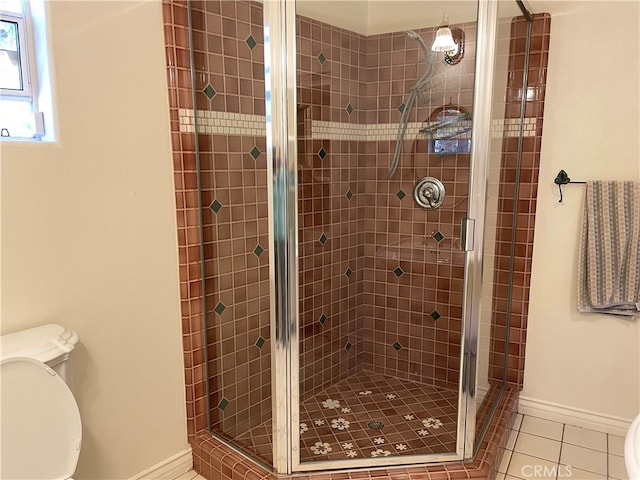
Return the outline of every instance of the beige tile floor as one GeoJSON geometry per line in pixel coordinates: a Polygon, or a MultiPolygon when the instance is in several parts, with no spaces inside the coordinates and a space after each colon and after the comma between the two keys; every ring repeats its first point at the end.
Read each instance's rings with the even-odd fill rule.
{"type": "Polygon", "coordinates": [[[193,470],[191,470],[181,475],[175,479],[173,480],[207,480],[202,476],[198,474],[193,470]]]}
{"type": "Polygon", "coordinates": [[[201,475],[200,475],[194,470],[189,470],[188,472],[184,473],[178,477],[177,477],[173,480],[208,480],[201,475]]]}
{"type": "Polygon", "coordinates": [[[538,479],[567,480],[628,480],[623,458],[624,438],[592,430],[530,416],[524,416],[519,414],[508,439],[507,446],[496,480],[538,479]]]}
{"type": "MultiPolygon", "coordinates": [[[[496,480],[547,480],[628,480],[623,458],[624,438],[613,435],[529,416],[519,414],[508,439],[505,453],[497,474],[496,480]]],[[[193,471],[189,471],[175,480],[207,480],[193,471]]]]}

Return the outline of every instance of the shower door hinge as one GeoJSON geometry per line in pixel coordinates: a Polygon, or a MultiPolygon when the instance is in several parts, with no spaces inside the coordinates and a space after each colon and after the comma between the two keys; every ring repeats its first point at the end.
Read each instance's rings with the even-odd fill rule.
{"type": "Polygon", "coordinates": [[[461,249],[465,251],[473,251],[475,244],[475,219],[467,218],[463,218],[461,222],[461,249]]]}

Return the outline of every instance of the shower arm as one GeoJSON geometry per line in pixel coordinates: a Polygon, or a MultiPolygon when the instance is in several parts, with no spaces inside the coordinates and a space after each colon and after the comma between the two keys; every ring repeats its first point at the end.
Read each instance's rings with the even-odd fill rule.
{"type": "Polygon", "coordinates": [[[409,95],[407,102],[401,116],[398,128],[397,140],[391,165],[389,169],[388,178],[391,179],[396,172],[399,165],[400,156],[402,152],[402,145],[408,126],[408,117],[415,101],[417,95],[416,91],[412,88],[409,95]]]}
{"type": "Polygon", "coordinates": [[[425,58],[425,60],[428,60],[429,55],[430,57],[431,52],[429,48],[424,41],[422,37],[415,32],[415,31],[410,30],[405,32],[404,32],[407,37],[418,42],[422,48],[425,58]]]}
{"type": "Polygon", "coordinates": [[[417,97],[419,91],[423,89],[426,83],[430,80],[434,73],[435,54],[430,50],[420,35],[413,31],[404,32],[407,37],[418,42],[422,49],[427,65],[427,69],[414,86],[410,88],[410,93],[401,116],[398,127],[397,140],[393,158],[389,168],[388,177],[390,179],[394,176],[399,165],[400,158],[402,151],[402,145],[408,125],[409,116],[417,97]]]}

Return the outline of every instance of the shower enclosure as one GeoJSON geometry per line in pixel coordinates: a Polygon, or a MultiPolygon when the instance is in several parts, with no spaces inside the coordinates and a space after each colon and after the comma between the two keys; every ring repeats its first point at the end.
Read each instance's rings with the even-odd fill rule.
{"type": "Polygon", "coordinates": [[[198,237],[183,239],[202,280],[185,286],[202,302],[196,308],[203,312],[206,415],[196,419],[225,444],[277,473],[466,461],[476,454],[501,397],[508,388],[510,313],[513,285],[519,167],[527,124],[525,117],[530,15],[520,1],[496,1],[246,1],[188,2],[190,58],[176,58],[177,65],[188,61],[192,84],[190,109],[179,109],[180,142],[194,153],[182,161],[191,165],[183,182],[198,186],[197,206],[188,212],[186,221],[200,225],[198,237]],[[447,26],[456,46],[441,53],[430,50],[439,28],[447,26]],[[505,159],[515,158],[505,178],[505,159]]]}

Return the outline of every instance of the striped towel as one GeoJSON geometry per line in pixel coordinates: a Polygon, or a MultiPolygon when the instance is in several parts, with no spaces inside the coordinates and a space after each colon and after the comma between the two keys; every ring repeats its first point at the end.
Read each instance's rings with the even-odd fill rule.
{"type": "Polygon", "coordinates": [[[640,183],[636,182],[593,181],[587,182],[578,268],[578,311],[583,312],[594,312],[628,316],[640,314],[640,183]]]}

